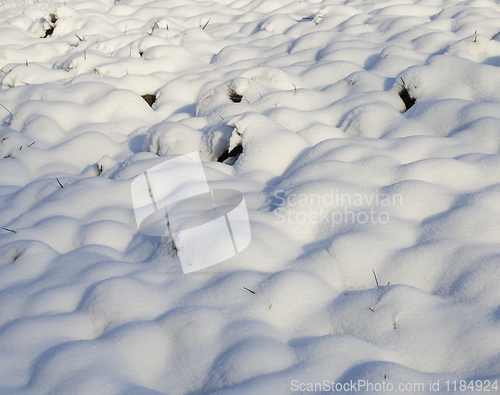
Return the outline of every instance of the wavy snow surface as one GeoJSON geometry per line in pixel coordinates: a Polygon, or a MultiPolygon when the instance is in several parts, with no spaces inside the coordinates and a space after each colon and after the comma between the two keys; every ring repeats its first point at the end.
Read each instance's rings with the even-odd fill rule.
{"type": "Polygon", "coordinates": [[[500,186],[500,5],[490,0],[363,1],[359,0],[82,0],[26,2],[5,0],[0,5],[0,286],[0,393],[5,395],[84,394],[170,395],[323,393],[333,389],[332,382],[343,384],[344,393],[354,392],[351,383],[372,383],[355,389],[362,393],[390,393],[402,388],[409,393],[464,393],[500,382],[500,186]],[[171,238],[140,235],[134,216],[130,186],[135,177],[169,157],[199,151],[210,187],[238,189],[245,194],[252,235],[250,246],[234,258],[198,272],[183,275],[171,238]],[[244,152],[219,163],[234,149],[244,152]],[[152,107],[140,96],[155,95],[152,107]]]}

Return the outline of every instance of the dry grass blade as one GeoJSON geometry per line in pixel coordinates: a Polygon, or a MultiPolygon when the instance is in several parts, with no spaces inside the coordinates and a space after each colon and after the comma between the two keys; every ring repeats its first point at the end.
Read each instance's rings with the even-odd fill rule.
{"type": "Polygon", "coordinates": [[[9,112],[10,115],[13,115],[11,111],[7,109],[4,105],[0,103],[0,106],[4,108],[7,112],[9,112]]]}
{"type": "Polygon", "coordinates": [[[373,268],[372,271],[376,282],[377,288],[379,285],[379,283],[375,272],[373,268]]]}

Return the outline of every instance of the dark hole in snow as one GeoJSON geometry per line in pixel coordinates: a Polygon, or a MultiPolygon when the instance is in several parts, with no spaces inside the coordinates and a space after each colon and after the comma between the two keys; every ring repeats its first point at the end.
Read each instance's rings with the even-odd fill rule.
{"type": "Polygon", "coordinates": [[[46,38],[52,35],[55,27],[54,25],[57,21],[57,16],[53,13],[50,14],[50,19],[46,22],[49,22],[50,26],[45,32],[45,35],[41,38],[46,38]]]}
{"type": "Polygon", "coordinates": [[[20,256],[21,258],[22,252],[15,250],[15,251],[12,257],[12,262],[15,262],[20,256]]]}
{"type": "Polygon", "coordinates": [[[41,38],[46,38],[52,35],[54,30],[54,27],[51,27],[45,31],[45,35],[41,38]]]}
{"type": "Polygon", "coordinates": [[[239,94],[235,91],[231,89],[229,92],[229,97],[232,102],[236,103],[240,103],[242,99],[242,95],[239,94]]]}
{"type": "Polygon", "coordinates": [[[142,58],[143,55],[143,51],[140,51],[139,54],[142,58]]]}
{"type": "Polygon", "coordinates": [[[409,110],[414,104],[415,104],[416,100],[415,98],[411,97],[406,87],[403,87],[403,88],[399,93],[400,98],[402,99],[405,105],[406,109],[405,111],[409,110]]]}
{"type": "Polygon", "coordinates": [[[231,158],[234,158],[230,162],[226,163],[232,165],[236,161],[243,151],[243,148],[241,144],[239,144],[231,150],[232,151],[227,150],[218,157],[217,161],[222,163],[231,158]]]}
{"type": "Polygon", "coordinates": [[[151,94],[146,94],[141,96],[148,104],[150,106],[152,106],[156,100],[156,96],[151,94]]]}

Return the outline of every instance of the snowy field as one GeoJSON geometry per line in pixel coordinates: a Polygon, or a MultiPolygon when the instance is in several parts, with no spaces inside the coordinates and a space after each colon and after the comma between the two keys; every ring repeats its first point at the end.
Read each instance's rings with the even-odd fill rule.
{"type": "Polygon", "coordinates": [[[492,0],[120,0],[0,0],[0,395],[205,395],[264,395],[324,393],[497,393],[500,379],[500,3],[492,0]],[[244,193],[251,231],[251,244],[233,258],[199,271],[183,275],[177,249],[170,236],[156,237],[140,233],[133,213],[132,181],[147,170],[177,155],[199,152],[209,187],[235,189],[244,193]]]}

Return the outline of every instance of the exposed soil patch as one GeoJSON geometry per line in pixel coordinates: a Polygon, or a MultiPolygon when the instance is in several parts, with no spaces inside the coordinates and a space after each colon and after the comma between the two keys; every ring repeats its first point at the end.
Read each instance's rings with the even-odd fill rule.
{"type": "Polygon", "coordinates": [[[415,104],[416,100],[415,98],[411,97],[407,88],[405,87],[403,87],[403,88],[399,93],[400,98],[402,99],[405,105],[406,109],[405,111],[407,111],[415,104]]]}
{"type": "Polygon", "coordinates": [[[234,158],[229,164],[234,164],[234,163],[243,152],[243,147],[240,143],[230,151],[229,150],[229,149],[223,153],[218,157],[217,161],[222,163],[226,161],[226,160],[230,158],[234,158]]]}
{"type": "Polygon", "coordinates": [[[236,103],[240,103],[242,99],[243,96],[239,94],[235,91],[231,89],[230,89],[229,93],[229,97],[232,102],[236,103]]]}
{"type": "Polygon", "coordinates": [[[146,94],[141,96],[148,104],[151,107],[154,103],[156,100],[156,96],[151,94],[146,94]]]}
{"type": "Polygon", "coordinates": [[[57,15],[56,15],[52,13],[51,12],[49,20],[46,21],[49,23],[49,28],[45,30],[45,33],[43,37],[41,38],[46,38],[51,36],[52,35],[55,28],[55,24],[57,21],[58,20],[57,15]]]}

